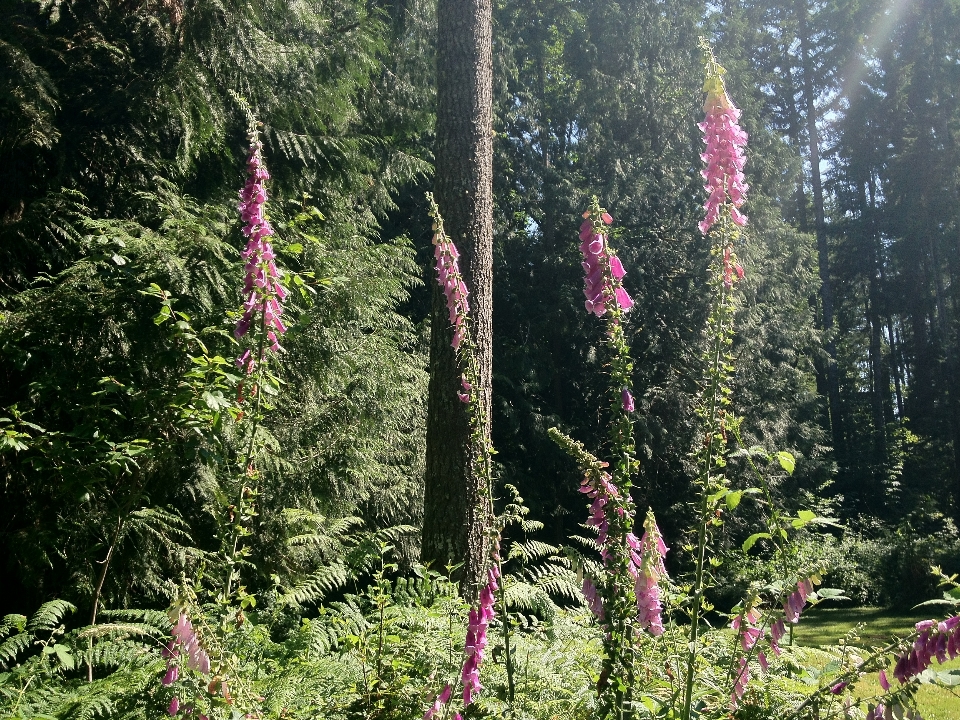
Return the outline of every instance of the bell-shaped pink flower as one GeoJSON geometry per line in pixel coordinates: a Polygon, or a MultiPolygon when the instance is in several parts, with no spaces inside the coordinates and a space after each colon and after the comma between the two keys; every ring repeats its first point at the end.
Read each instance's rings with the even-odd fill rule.
{"type": "MultiPolygon", "coordinates": [[[[264,181],[270,178],[262,159],[262,143],[252,135],[247,166],[248,176],[246,183],[240,194],[239,213],[244,224],[243,234],[249,239],[241,255],[245,263],[245,276],[242,293],[244,297],[243,312],[235,327],[234,334],[238,340],[248,333],[255,319],[259,317],[262,327],[267,332],[268,346],[273,353],[281,350],[278,337],[286,332],[286,327],[281,320],[282,302],[288,293],[280,283],[280,273],[275,263],[275,254],[271,244],[267,238],[275,234],[264,214],[264,206],[267,200],[267,193],[264,181]]],[[[237,361],[238,366],[250,373],[256,365],[256,358],[246,351],[237,361]]]]}
{"type": "Polygon", "coordinates": [[[721,209],[727,200],[731,202],[730,214],[732,221],[740,226],[746,225],[747,217],[738,210],[745,201],[748,187],[742,174],[746,160],[744,152],[748,135],[739,127],[740,110],[733,105],[719,78],[714,78],[715,82],[708,82],[709,88],[705,104],[706,119],[698,125],[704,134],[705,152],[700,156],[707,165],[702,172],[708,199],[704,206],[705,216],[698,226],[704,235],[719,219],[721,209]]]}

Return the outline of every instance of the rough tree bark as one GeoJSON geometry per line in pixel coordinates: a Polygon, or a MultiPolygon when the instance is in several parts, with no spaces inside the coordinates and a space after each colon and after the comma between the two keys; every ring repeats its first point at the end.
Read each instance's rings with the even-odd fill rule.
{"type": "MultiPolygon", "coordinates": [[[[448,234],[461,252],[460,266],[469,290],[473,333],[479,362],[481,393],[489,430],[492,359],[492,253],[493,221],[492,158],[492,0],[438,0],[436,163],[435,194],[448,234]]],[[[452,333],[442,294],[434,284],[424,497],[424,523],[421,559],[437,568],[453,563],[464,562],[459,578],[466,598],[473,600],[485,568],[487,552],[484,530],[489,509],[481,499],[480,479],[470,460],[477,455],[471,445],[467,407],[457,399],[460,371],[450,344],[452,333]]]]}

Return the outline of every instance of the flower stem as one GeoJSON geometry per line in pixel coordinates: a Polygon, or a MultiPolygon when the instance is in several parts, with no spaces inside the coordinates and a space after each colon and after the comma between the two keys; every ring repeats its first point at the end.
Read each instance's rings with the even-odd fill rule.
{"type": "Polygon", "coordinates": [[[726,233],[721,231],[721,241],[713,246],[714,266],[712,281],[718,290],[708,325],[713,328],[713,343],[710,354],[709,375],[709,388],[705,394],[708,404],[705,414],[707,423],[704,436],[702,467],[700,478],[700,503],[695,572],[693,588],[693,602],[690,615],[691,624],[681,720],[690,720],[692,707],[696,660],[698,656],[699,629],[705,584],[706,549],[708,537],[708,527],[712,519],[710,504],[711,493],[714,489],[711,482],[711,472],[724,442],[721,434],[720,419],[724,380],[727,374],[724,361],[724,347],[727,343],[730,332],[730,312],[728,290],[723,280],[722,240],[726,233]]]}

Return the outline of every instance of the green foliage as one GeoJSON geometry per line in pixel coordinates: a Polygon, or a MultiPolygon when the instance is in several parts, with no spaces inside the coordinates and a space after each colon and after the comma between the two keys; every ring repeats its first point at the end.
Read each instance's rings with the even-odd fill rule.
{"type": "Polygon", "coordinates": [[[930,569],[938,566],[949,574],[960,572],[960,538],[952,521],[935,512],[930,514],[914,513],[893,529],[873,521],[846,531],[841,538],[822,544],[819,550],[826,558],[831,571],[825,578],[827,583],[841,588],[859,604],[907,610],[920,603],[941,596],[939,576],[930,569]]]}
{"type": "MultiPolygon", "coordinates": [[[[288,337],[285,367],[267,384],[298,389],[256,432],[266,451],[258,544],[261,586],[274,574],[293,584],[326,558],[315,552],[287,552],[283,508],[363,518],[373,531],[416,521],[424,375],[418,337],[412,323],[396,312],[419,273],[406,239],[376,238],[377,217],[392,207],[392,195],[429,167],[410,153],[426,118],[414,113],[398,124],[393,86],[380,76],[379,58],[392,36],[376,11],[360,3],[256,5],[172,2],[121,8],[105,3],[7,1],[0,46],[4,92],[0,155],[16,171],[5,175],[0,227],[2,371],[6,380],[0,395],[0,466],[4,475],[1,546],[15,581],[10,604],[30,606],[57,593],[88,606],[100,597],[108,603],[163,602],[165,583],[212,552],[211,519],[232,494],[229,468],[244,441],[237,429],[243,380],[233,369],[230,327],[242,275],[233,200],[240,181],[243,116],[230,94],[238,90],[263,124],[274,195],[301,198],[269,207],[280,235],[279,261],[292,271],[290,313],[299,323],[288,337]]],[[[408,559],[416,542],[403,538],[408,559]]]]}

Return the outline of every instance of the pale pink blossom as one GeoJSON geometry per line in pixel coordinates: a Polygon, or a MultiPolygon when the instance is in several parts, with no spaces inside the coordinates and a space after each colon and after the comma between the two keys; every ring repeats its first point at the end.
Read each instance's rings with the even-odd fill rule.
{"type": "MultiPolygon", "coordinates": [[[[580,249],[583,256],[585,306],[587,311],[599,317],[605,314],[611,301],[615,302],[620,309],[626,312],[635,304],[620,282],[625,274],[621,261],[607,244],[607,236],[599,231],[588,217],[581,225],[579,235],[581,242],[580,249]]],[[[603,213],[600,219],[609,226],[613,220],[609,214],[603,213]]]]}
{"type": "Polygon", "coordinates": [[[469,312],[468,291],[460,271],[458,263],[459,253],[455,245],[442,231],[438,230],[433,236],[434,252],[436,264],[437,281],[444,293],[448,311],[449,322],[454,328],[453,338],[451,342],[453,349],[458,349],[465,337],[467,316],[469,312]]]}
{"type": "Polygon", "coordinates": [[[759,651],[757,657],[757,658],[762,670],[766,673],[769,669],[769,663],[767,657],[763,651],[759,651]]]}
{"type": "Polygon", "coordinates": [[[429,720],[448,703],[452,692],[452,686],[448,683],[441,692],[435,699],[433,703],[423,716],[423,720],[429,720]]]}
{"type": "Polygon", "coordinates": [[[732,707],[736,708],[746,689],[750,678],[749,667],[746,659],[741,657],[737,662],[736,675],[731,693],[731,703],[732,707]]]}
{"type": "Polygon", "coordinates": [[[640,540],[640,562],[636,569],[635,593],[638,609],[638,621],[641,628],[649,630],[652,635],[658,636],[663,634],[661,594],[659,585],[662,578],[666,576],[664,561],[668,549],[664,542],[652,512],[648,512],[644,524],[644,533],[640,540]]]}
{"type": "Polygon", "coordinates": [[[704,206],[705,216],[698,226],[704,235],[719,219],[721,210],[727,201],[731,203],[730,214],[733,222],[743,227],[748,219],[738,210],[745,201],[748,188],[743,175],[743,168],[746,160],[744,152],[748,134],[739,127],[740,110],[733,105],[719,78],[716,83],[710,83],[705,106],[706,118],[698,127],[703,131],[706,148],[700,158],[707,164],[702,173],[708,198],[704,206]]]}

